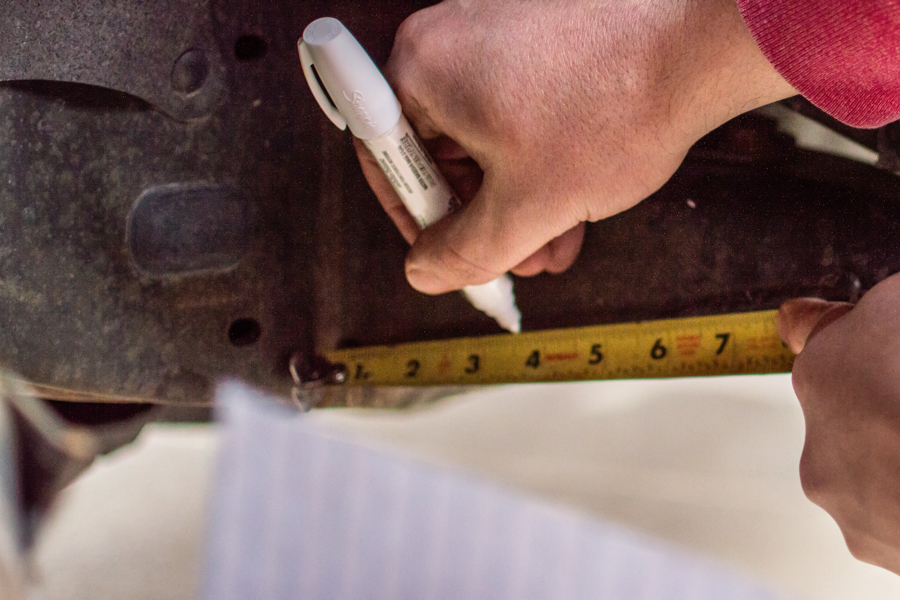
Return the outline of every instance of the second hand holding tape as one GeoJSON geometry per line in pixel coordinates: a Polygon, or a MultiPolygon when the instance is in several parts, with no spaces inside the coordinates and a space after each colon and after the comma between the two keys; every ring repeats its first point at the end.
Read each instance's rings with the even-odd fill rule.
{"type": "MultiPolygon", "coordinates": [[[[460,202],[426,150],[418,136],[402,113],[399,102],[378,68],[352,34],[337,19],[325,17],[308,24],[298,45],[304,75],[319,105],[333,123],[342,130],[348,128],[370,150],[406,207],[423,229],[460,207],[460,202]],[[316,73],[325,89],[318,83],[316,73]]],[[[512,280],[507,273],[495,280],[481,285],[465,287],[462,291],[474,306],[496,320],[500,326],[514,333],[521,331],[521,314],[516,306],[512,280]]]]}

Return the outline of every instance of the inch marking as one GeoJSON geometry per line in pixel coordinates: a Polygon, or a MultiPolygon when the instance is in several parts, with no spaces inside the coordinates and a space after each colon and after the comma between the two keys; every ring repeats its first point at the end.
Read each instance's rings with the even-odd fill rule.
{"type": "Polygon", "coordinates": [[[347,365],[350,375],[345,385],[373,386],[384,385],[448,385],[634,378],[787,372],[792,368],[793,354],[781,343],[776,330],[776,311],[757,312],[531,332],[519,334],[445,340],[345,350],[321,353],[329,360],[347,365]]]}

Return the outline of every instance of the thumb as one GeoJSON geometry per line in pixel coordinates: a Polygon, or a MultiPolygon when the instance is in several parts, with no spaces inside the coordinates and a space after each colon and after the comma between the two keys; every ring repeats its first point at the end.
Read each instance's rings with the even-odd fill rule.
{"type": "Polygon", "coordinates": [[[831,302],[815,298],[798,298],[787,301],[779,308],[777,325],[779,334],[782,339],[795,354],[800,354],[809,339],[819,331],[847,313],[853,308],[852,304],[841,302],[831,302]]]}
{"type": "Polygon", "coordinates": [[[553,201],[546,202],[524,195],[491,193],[487,175],[485,181],[475,198],[463,208],[425,229],[412,246],[406,262],[406,274],[411,285],[423,293],[437,294],[490,281],[513,268],[553,239],[567,231],[578,223],[577,219],[566,221],[564,210],[554,210],[553,201]]]}

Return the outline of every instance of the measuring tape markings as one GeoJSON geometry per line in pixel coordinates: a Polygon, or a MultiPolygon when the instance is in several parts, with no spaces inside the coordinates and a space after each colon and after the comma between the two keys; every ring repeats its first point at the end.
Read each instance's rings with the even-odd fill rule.
{"type": "Polygon", "coordinates": [[[518,334],[421,342],[326,352],[325,357],[333,363],[341,363],[347,366],[347,385],[449,385],[594,380],[790,372],[794,356],[781,342],[776,329],[776,311],[744,313],[530,332],[518,334]]]}

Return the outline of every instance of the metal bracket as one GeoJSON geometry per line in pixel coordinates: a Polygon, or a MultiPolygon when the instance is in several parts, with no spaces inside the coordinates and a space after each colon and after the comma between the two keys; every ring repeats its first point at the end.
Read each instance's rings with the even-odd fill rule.
{"type": "Polygon", "coordinates": [[[27,2],[12,2],[4,4],[0,30],[0,81],[42,80],[93,85],[126,93],[143,100],[169,116],[182,122],[210,115],[219,105],[227,92],[225,69],[213,32],[210,6],[207,0],[168,0],[164,5],[146,0],[35,0],[27,2]]]}
{"type": "Polygon", "coordinates": [[[296,407],[303,412],[307,412],[321,405],[324,397],[323,385],[337,385],[345,383],[347,379],[347,373],[346,366],[340,363],[334,364],[319,356],[297,351],[291,357],[289,363],[289,370],[294,383],[291,395],[291,400],[296,407]]]}

